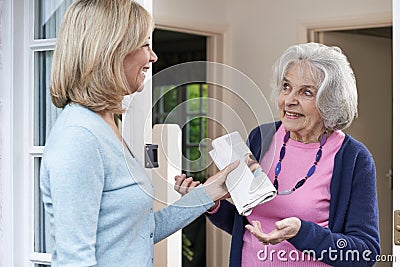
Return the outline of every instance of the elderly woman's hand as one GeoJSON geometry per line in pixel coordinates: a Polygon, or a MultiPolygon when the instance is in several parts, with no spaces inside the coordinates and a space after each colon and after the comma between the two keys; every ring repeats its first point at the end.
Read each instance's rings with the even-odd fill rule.
{"type": "Polygon", "coordinates": [[[200,181],[194,181],[192,177],[186,177],[186,174],[181,174],[183,175],[179,175],[175,176],[175,182],[174,189],[179,193],[182,195],[183,195],[187,194],[190,190],[196,187],[200,184],[200,181]]]}
{"type": "Polygon", "coordinates": [[[285,240],[287,240],[296,236],[301,226],[301,222],[299,218],[293,217],[289,217],[291,218],[286,218],[282,220],[275,223],[275,229],[268,233],[264,233],[262,229],[260,221],[252,221],[253,225],[245,225],[246,229],[250,231],[260,242],[266,245],[269,244],[277,244],[285,240]]]}

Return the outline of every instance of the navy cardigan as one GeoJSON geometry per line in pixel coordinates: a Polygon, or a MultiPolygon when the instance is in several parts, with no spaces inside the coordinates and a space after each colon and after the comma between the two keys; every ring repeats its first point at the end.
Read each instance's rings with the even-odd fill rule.
{"type": "MultiPolygon", "coordinates": [[[[378,220],[378,210],[376,188],[376,176],[373,158],[365,146],[346,134],[343,144],[335,156],[334,166],[330,189],[331,195],[329,215],[329,228],[324,228],[312,222],[301,220],[301,228],[296,236],[288,240],[292,244],[300,251],[313,250],[316,254],[317,258],[332,266],[373,266],[376,256],[380,254],[378,220]],[[336,259],[329,256],[329,251],[333,251],[331,255],[336,255],[336,259]]],[[[234,206],[225,199],[216,213],[207,215],[213,224],[232,235],[229,267],[241,267],[244,225],[248,223],[246,217],[240,216],[234,206]]],[[[251,151],[259,161],[267,150],[274,134],[282,122],[264,124],[252,130],[247,141],[251,151]]]]}

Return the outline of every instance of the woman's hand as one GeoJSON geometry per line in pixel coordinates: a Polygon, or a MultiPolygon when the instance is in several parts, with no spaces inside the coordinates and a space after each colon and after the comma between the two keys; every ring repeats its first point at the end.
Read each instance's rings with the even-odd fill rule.
{"type": "MultiPolygon", "coordinates": [[[[228,198],[230,196],[226,187],[225,182],[227,175],[239,165],[239,161],[235,161],[214,175],[207,179],[204,184],[204,188],[206,192],[212,200],[216,201],[222,199],[228,198]]],[[[198,186],[201,183],[198,181],[194,181],[192,177],[187,178],[185,174],[175,176],[175,183],[174,188],[179,194],[183,195],[187,194],[190,190],[198,186]]]]}
{"type": "Polygon", "coordinates": [[[252,221],[253,225],[245,225],[246,229],[250,231],[260,242],[266,245],[269,244],[277,244],[285,240],[287,240],[296,236],[301,226],[301,222],[299,218],[295,217],[289,217],[291,218],[286,218],[282,220],[275,223],[275,229],[268,233],[264,233],[262,229],[260,221],[252,221]]]}
{"type": "Polygon", "coordinates": [[[179,193],[182,195],[184,195],[186,194],[192,189],[200,184],[200,181],[194,181],[192,177],[186,178],[186,174],[181,174],[183,175],[179,175],[175,176],[175,182],[174,189],[179,193]]]}
{"type": "Polygon", "coordinates": [[[239,166],[239,160],[235,160],[237,161],[231,163],[225,167],[225,168],[214,175],[208,178],[204,184],[204,188],[206,192],[212,200],[216,201],[222,199],[228,198],[229,194],[227,188],[225,184],[226,179],[228,174],[239,166]]]}

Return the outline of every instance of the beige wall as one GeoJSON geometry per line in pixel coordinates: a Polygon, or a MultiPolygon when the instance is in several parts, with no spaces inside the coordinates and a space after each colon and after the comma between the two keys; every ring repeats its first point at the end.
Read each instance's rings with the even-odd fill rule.
{"type": "MultiPolygon", "coordinates": [[[[299,33],[300,28],[309,25],[341,24],[342,19],[356,23],[358,18],[364,20],[369,17],[373,20],[380,17],[391,17],[392,0],[337,0],[333,1],[307,0],[298,1],[294,0],[252,0],[248,1],[236,0],[207,0],[203,1],[185,0],[154,0],[153,8],[155,21],[163,25],[209,31],[214,27],[218,31],[223,31],[225,35],[224,43],[224,62],[240,70],[250,77],[261,89],[269,99],[269,84],[271,68],[274,61],[282,51],[290,45],[306,41],[306,36],[299,33]]],[[[250,128],[255,126],[253,122],[246,126],[250,128]]],[[[254,107],[256,112],[264,107],[254,107]]],[[[235,105],[236,108],[241,105],[235,105]]]]}
{"type": "Polygon", "coordinates": [[[173,26],[185,29],[195,29],[199,28],[212,30],[228,24],[227,15],[228,14],[227,5],[228,0],[206,0],[202,1],[186,0],[153,0],[153,15],[157,24],[166,24],[169,26],[173,26]]]}

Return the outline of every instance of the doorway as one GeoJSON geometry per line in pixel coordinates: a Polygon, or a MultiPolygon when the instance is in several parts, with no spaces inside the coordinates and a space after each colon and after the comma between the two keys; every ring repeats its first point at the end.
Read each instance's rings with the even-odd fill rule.
{"type": "MultiPolygon", "coordinates": [[[[201,82],[186,84],[176,87],[172,84],[153,84],[153,107],[152,111],[153,119],[153,124],[162,124],[175,107],[179,105],[185,105],[184,114],[178,114],[177,119],[174,123],[178,124],[182,130],[182,156],[188,160],[181,161],[184,162],[183,172],[197,180],[203,182],[206,178],[206,171],[204,167],[207,163],[200,161],[201,155],[207,154],[205,142],[200,142],[207,137],[207,110],[208,84],[201,82]]],[[[153,33],[153,47],[155,52],[158,56],[158,60],[153,66],[153,71],[154,75],[167,68],[182,63],[194,61],[207,61],[207,36],[186,33],[159,29],[155,29],[153,33]]],[[[182,267],[201,267],[206,266],[206,217],[202,215],[182,230],[182,267]]]]}
{"type": "MultiPolygon", "coordinates": [[[[393,142],[392,104],[393,100],[392,91],[392,27],[386,27],[331,31],[319,31],[314,34],[315,41],[331,46],[339,46],[348,58],[355,74],[358,91],[358,117],[349,128],[344,131],[366,145],[374,158],[376,169],[377,187],[379,210],[379,222],[381,242],[381,255],[392,255],[392,209],[393,205],[392,194],[393,189],[392,172],[393,161],[392,156],[393,142]]],[[[375,266],[391,266],[392,262],[379,262],[375,266]]]]}

